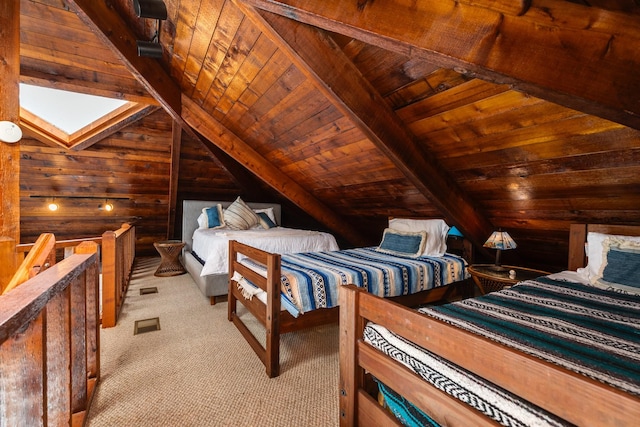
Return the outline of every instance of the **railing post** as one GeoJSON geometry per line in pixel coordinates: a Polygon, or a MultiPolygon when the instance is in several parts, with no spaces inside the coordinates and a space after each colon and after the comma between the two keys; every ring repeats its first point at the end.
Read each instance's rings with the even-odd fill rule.
{"type": "Polygon", "coordinates": [[[0,295],[4,290],[4,289],[8,284],[15,273],[18,265],[18,258],[16,252],[16,243],[14,239],[4,236],[0,236],[0,295]]]}
{"type": "Polygon", "coordinates": [[[102,328],[115,327],[116,321],[118,297],[117,276],[116,266],[117,262],[116,232],[112,231],[105,231],[102,236],[102,328]]]}

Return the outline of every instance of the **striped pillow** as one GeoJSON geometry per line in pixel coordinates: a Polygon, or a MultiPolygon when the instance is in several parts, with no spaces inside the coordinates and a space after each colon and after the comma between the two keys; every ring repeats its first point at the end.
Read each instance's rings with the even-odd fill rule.
{"type": "Polygon", "coordinates": [[[224,211],[224,220],[227,225],[233,229],[242,230],[249,229],[259,224],[259,219],[250,207],[239,197],[224,211]]]}

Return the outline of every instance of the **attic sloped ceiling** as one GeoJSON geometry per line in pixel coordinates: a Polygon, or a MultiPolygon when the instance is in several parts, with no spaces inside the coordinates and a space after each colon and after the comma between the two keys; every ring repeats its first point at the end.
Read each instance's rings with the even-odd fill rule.
{"type": "MultiPolygon", "coordinates": [[[[135,39],[150,39],[154,23],[134,17],[130,0],[113,0],[102,15],[102,30],[76,18],[72,25],[69,9],[86,14],[103,3],[84,0],[21,0],[28,10],[44,10],[48,14],[64,14],[68,27],[90,29],[137,80],[128,88],[119,86],[126,93],[152,92],[160,104],[185,118],[185,105],[217,123],[206,132],[212,143],[219,144],[215,129],[225,129],[318,202],[303,207],[312,214],[328,209],[337,213],[349,227],[391,215],[446,216],[449,222],[472,231],[478,242],[490,226],[516,230],[516,241],[544,243],[566,237],[569,223],[578,221],[637,222],[640,193],[640,135],[638,129],[638,69],[639,7],[632,1],[590,2],[591,6],[559,1],[534,1],[524,15],[517,17],[461,2],[439,2],[445,10],[429,29],[403,2],[313,2],[313,10],[302,10],[308,2],[165,0],[170,18],[162,23],[160,38],[165,56],[159,61],[135,56],[135,39]],[[350,77],[329,73],[316,79],[286,51],[288,46],[301,57],[305,49],[295,46],[295,32],[308,22],[323,29],[350,64],[350,77]],[[369,101],[349,100],[349,89],[329,95],[321,82],[330,87],[360,80],[359,88],[372,88],[374,102],[386,104],[386,117],[357,111],[355,101],[364,109],[369,101]],[[244,14],[241,8],[252,7],[261,18],[285,14],[276,33],[283,37],[283,28],[289,28],[294,36],[284,45],[244,14]],[[405,137],[387,136],[381,139],[376,121],[389,123],[389,112],[414,144],[403,153],[405,137]],[[426,170],[406,159],[400,163],[386,150],[391,146],[400,151],[396,154],[423,153],[432,169],[426,170]],[[436,169],[453,182],[454,193],[430,181],[436,169]],[[465,31],[470,40],[463,40],[456,30],[465,31]],[[188,102],[176,102],[176,91],[188,102]],[[461,52],[440,52],[444,46],[461,52]],[[376,20],[382,9],[389,16],[376,20]],[[554,49],[539,42],[549,39],[554,49]]],[[[22,76],[46,72],[35,58],[22,64],[22,76]]],[[[69,59],[61,72],[79,76],[76,65],[69,59]]],[[[229,154],[237,160],[243,157],[236,145],[229,154]]],[[[86,66],[97,73],[103,68],[97,63],[86,66]]],[[[260,175],[254,164],[245,161],[245,166],[260,175]]],[[[85,78],[83,84],[91,90],[91,78],[85,78]]],[[[33,36],[31,44],[45,43],[33,36]]]]}

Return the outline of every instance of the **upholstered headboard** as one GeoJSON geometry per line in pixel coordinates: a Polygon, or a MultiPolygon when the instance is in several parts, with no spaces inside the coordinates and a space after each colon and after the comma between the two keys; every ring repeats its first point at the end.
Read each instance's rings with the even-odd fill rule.
{"type": "MultiPolygon", "coordinates": [[[[182,241],[186,243],[184,250],[190,251],[192,247],[192,237],[194,232],[198,227],[197,219],[203,208],[214,206],[219,203],[225,208],[226,208],[234,202],[232,201],[212,201],[190,200],[183,200],[182,241]]],[[[258,209],[273,208],[275,218],[278,225],[281,225],[281,205],[272,203],[261,203],[245,202],[253,209],[258,209]]]]}

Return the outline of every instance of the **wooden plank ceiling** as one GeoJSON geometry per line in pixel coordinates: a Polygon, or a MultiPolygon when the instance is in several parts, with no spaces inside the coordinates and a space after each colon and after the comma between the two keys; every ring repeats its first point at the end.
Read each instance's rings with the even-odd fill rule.
{"type": "Polygon", "coordinates": [[[326,0],[322,2],[251,0],[165,0],[169,17],[159,25],[163,59],[136,58],[135,39],[151,40],[157,21],[135,17],[131,0],[113,0],[107,3],[84,0],[21,0],[21,81],[30,83],[125,99],[145,105],[162,105],[183,127],[189,125],[311,215],[355,243],[363,236],[348,231],[367,221],[394,216],[444,216],[480,245],[494,226],[512,230],[517,241],[543,243],[566,237],[571,222],[639,223],[640,189],[640,34],[640,5],[634,0],[500,2],[496,1],[384,2],[326,0]],[[174,89],[182,93],[182,102],[176,102],[174,89]]]}

